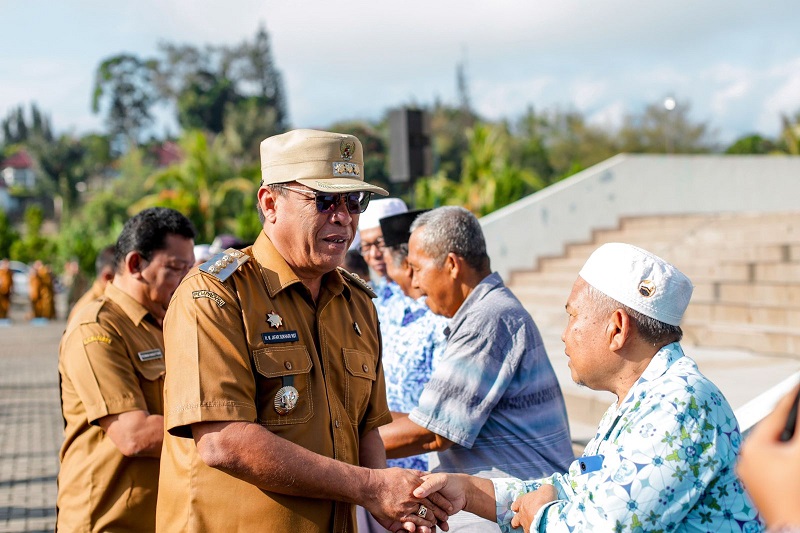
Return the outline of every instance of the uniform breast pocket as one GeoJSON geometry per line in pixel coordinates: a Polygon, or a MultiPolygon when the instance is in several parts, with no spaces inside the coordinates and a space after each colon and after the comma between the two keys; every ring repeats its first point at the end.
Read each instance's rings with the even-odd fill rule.
{"type": "Polygon", "coordinates": [[[313,399],[311,393],[310,375],[312,368],[311,358],[305,346],[282,346],[257,349],[253,351],[254,364],[257,371],[257,395],[259,423],[269,426],[277,426],[307,422],[313,416],[313,399]]]}
{"type": "Polygon", "coordinates": [[[373,384],[377,377],[376,357],[371,354],[357,350],[344,348],[343,354],[346,371],[345,402],[348,414],[353,424],[358,424],[366,410],[371,395],[373,384]]]}
{"type": "Polygon", "coordinates": [[[152,414],[163,414],[163,377],[165,374],[165,364],[162,352],[157,349],[146,352],[141,352],[138,357],[133,357],[134,365],[136,371],[139,376],[139,382],[148,410],[152,414]],[[150,356],[144,356],[140,354],[150,353],[150,356]]]}

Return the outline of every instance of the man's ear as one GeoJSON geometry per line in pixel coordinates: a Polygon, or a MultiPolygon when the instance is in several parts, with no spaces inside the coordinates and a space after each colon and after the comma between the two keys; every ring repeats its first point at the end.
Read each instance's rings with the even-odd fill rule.
{"type": "Polygon", "coordinates": [[[464,260],[452,252],[447,255],[445,262],[444,267],[449,274],[452,279],[457,279],[462,269],[462,261],[464,260]]]}
{"type": "Polygon", "coordinates": [[[277,215],[276,208],[277,193],[272,191],[262,185],[257,192],[257,201],[266,220],[274,223],[277,215]]]}
{"type": "Polygon", "coordinates": [[[141,279],[143,269],[147,266],[147,262],[138,251],[131,251],[125,256],[124,262],[127,271],[137,279],[141,279]]]}
{"type": "Polygon", "coordinates": [[[623,309],[616,309],[610,316],[606,331],[608,339],[609,349],[612,351],[617,351],[624,347],[628,339],[632,333],[632,324],[628,315],[623,309]]]}

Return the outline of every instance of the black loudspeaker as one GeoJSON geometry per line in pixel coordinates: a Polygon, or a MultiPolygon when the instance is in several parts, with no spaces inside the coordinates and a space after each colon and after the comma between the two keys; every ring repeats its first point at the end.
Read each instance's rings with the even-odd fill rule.
{"type": "Polygon", "coordinates": [[[424,111],[407,109],[398,109],[390,112],[389,120],[390,126],[390,181],[396,183],[411,182],[422,176],[432,175],[432,162],[430,144],[430,125],[429,116],[424,111]]]}

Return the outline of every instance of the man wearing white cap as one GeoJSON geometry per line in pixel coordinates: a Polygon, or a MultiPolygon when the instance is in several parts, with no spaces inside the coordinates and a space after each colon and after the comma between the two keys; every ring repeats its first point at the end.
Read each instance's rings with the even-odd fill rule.
{"type": "Polygon", "coordinates": [[[675,267],[645,250],[627,244],[611,243],[597,249],[582,268],[567,302],[568,323],[562,335],[574,381],[593,389],[613,392],[618,398],[602,418],[595,437],[588,443],[583,456],[571,464],[569,471],[538,480],[502,479],[486,480],[460,475],[432,475],[414,494],[420,496],[438,489],[459,508],[463,507],[487,519],[496,521],[505,532],[522,526],[525,531],[759,531],[763,528],[758,514],[735,476],[734,467],[741,439],[734,412],[717,387],[699,372],[694,361],[684,354],[679,343],[682,333],[679,325],[692,293],[692,282],[675,267]]]}
{"type": "Polygon", "coordinates": [[[355,530],[355,502],[365,507],[387,527],[425,530],[447,516],[429,500],[410,495],[421,480],[409,470],[385,469],[385,452],[377,427],[392,421],[386,402],[377,319],[371,288],[339,267],[353,241],[360,214],[366,210],[372,193],[387,194],[383,189],[364,182],[362,144],[351,135],[299,129],[265,139],[261,145],[262,181],[256,201],[264,229],[252,246],[239,250],[228,248],[191,272],[177,290],[165,321],[166,370],[165,399],[165,438],[157,515],[159,531],[208,532],[290,531],[300,533],[348,533],[355,530]]]}
{"type": "Polygon", "coordinates": [[[400,198],[384,198],[371,202],[370,209],[359,218],[358,231],[360,240],[358,248],[374,275],[373,287],[380,289],[386,281],[387,269],[383,252],[384,248],[384,241],[380,223],[380,219],[409,211],[406,205],[400,198]]]}

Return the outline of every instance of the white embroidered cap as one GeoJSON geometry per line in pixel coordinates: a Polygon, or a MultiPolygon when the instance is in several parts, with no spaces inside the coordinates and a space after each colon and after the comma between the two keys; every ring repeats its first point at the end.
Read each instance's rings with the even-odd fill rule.
{"type": "Polygon", "coordinates": [[[386,198],[382,199],[376,199],[371,201],[366,211],[360,215],[358,230],[366,230],[378,227],[380,219],[397,214],[407,212],[408,209],[404,201],[398,198],[386,198]]]}
{"type": "Polygon", "coordinates": [[[654,254],[629,244],[621,243],[609,243],[603,245],[593,252],[579,273],[580,277],[595,288],[617,301],[652,318],[673,326],[679,325],[691,298],[693,286],[689,278],[672,265],[654,254]]]}

